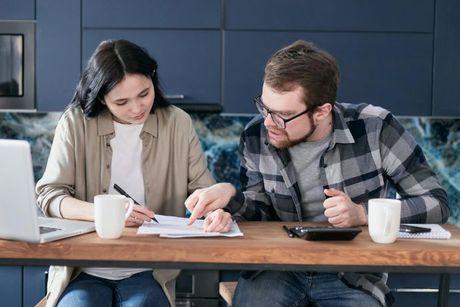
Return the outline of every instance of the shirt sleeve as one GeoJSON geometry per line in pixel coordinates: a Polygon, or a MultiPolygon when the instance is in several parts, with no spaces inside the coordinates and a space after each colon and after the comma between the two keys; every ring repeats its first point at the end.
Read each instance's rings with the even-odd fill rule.
{"type": "Polygon", "coordinates": [[[401,197],[402,204],[401,211],[401,222],[422,223],[442,223],[446,222],[449,216],[449,209],[446,191],[441,187],[436,175],[428,164],[420,146],[415,141],[410,133],[406,131],[402,125],[390,114],[385,118],[380,136],[380,150],[383,168],[386,176],[395,187],[398,193],[401,197]]]}
{"type": "Polygon", "coordinates": [[[60,210],[61,200],[68,196],[73,196],[75,192],[74,188],[75,184],[75,155],[73,138],[70,132],[69,125],[69,121],[64,113],[59,122],[56,129],[47,164],[42,178],[38,181],[36,186],[37,200],[38,205],[46,216],[62,217],[60,210]]]}
{"type": "Polygon", "coordinates": [[[249,136],[244,130],[240,140],[239,150],[240,168],[240,179],[242,187],[242,192],[238,191],[235,197],[232,198],[226,208],[236,219],[243,220],[254,220],[259,221],[274,220],[278,220],[269,196],[266,194],[264,186],[263,175],[258,168],[258,162],[260,155],[260,151],[255,143],[260,141],[260,136],[249,136]]]}

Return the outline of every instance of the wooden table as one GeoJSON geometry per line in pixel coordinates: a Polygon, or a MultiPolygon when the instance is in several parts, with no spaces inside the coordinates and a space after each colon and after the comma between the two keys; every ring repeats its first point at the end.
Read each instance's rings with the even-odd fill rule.
{"type": "MultiPolygon", "coordinates": [[[[452,232],[452,240],[426,240],[398,239],[394,244],[377,244],[372,242],[366,227],[353,241],[307,241],[297,238],[289,238],[281,225],[299,225],[299,223],[262,222],[246,222],[239,224],[244,236],[235,238],[195,238],[173,239],[149,235],[136,235],[137,228],[127,228],[119,240],[102,240],[94,233],[43,244],[34,244],[22,242],[0,240],[0,264],[15,265],[51,265],[145,267],[195,269],[305,270],[322,271],[419,272],[441,273],[438,305],[446,306],[449,287],[449,273],[460,273],[460,229],[450,225],[444,226],[452,232]]],[[[301,225],[317,225],[309,222],[301,225]]]]}

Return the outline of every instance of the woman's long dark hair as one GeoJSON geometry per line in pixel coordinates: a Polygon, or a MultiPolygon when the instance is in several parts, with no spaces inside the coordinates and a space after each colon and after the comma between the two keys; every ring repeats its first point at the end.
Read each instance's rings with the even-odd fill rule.
{"type": "Polygon", "coordinates": [[[76,106],[81,108],[86,117],[95,117],[107,107],[103,104],[104,96],[108,93],[123,79],[126,74],[141,74],[152,79],[155,95],[154,103],[150,113],[153,113],[155,108],[164,107],[170,105],[163,95],[159,85],[157,69],[157,62],[149,55],[147,51],[133,43],[126,40],[107,40],[100,43],[88,62],[79,82],[69,107],[76,106]]]}

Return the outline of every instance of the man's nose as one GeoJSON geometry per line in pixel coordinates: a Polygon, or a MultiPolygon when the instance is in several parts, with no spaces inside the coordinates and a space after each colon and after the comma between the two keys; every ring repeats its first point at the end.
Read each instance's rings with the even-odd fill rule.
{"type": "Polygon", "coordinates": [[[264,125],[267,127],[271,127],[276,126],[276,125],[273,120],[271,116],[271,114],[267,114],[267,115],[264,119],[264,125]]]}

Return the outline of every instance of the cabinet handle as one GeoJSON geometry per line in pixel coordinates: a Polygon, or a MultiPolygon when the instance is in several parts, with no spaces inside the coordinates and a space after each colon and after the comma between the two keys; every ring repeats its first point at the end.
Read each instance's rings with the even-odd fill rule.
{"type": "Polygon", "coordinates": [[[177,94],[175,95],[165,95],[166,100],[167,99],[178,100],[182,100],[186,97],[185,96],[184,94],[177,94]]]}

